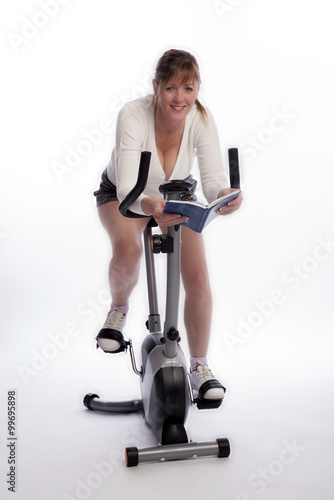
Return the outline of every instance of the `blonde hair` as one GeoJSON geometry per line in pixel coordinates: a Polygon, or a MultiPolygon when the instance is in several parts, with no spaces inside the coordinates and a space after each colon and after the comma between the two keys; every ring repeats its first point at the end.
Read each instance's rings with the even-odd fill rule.
{"type": "MultiPolygon", "coordinates": [[[[176,49],[169,49],[160,58],[156,66],[154,78],[158,87],[163,91],[171,81],[173,78],[181,78],[181,84],[189,83],[191,81],[201,83],[198,63],[195,57],[187,51],[176,49]]],[[[207,117],[206,111],[203,105],[196,99],[195,104],[203,119],[206,121],[207,117]]]]}

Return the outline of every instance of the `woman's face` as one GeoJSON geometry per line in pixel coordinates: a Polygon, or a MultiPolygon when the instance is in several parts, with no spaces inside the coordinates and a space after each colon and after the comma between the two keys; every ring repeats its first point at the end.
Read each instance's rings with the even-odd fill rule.
{"type": "Polygon", "coordinates": [[[157,107],[164,117],[170,120],[182,121],[190,111],[198,95],[199,87],[199,82],[192,80],[181,84],[181,79],[175,79],[175,81],[170,81],[165,89],[161,90],[153,79],[154,92],[157,97],[157,107]]]}

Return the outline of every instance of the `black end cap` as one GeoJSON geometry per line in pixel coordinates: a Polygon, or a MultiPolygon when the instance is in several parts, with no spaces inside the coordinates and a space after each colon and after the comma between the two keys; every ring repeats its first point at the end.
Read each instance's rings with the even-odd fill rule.
{"type": "Polygon", "coordinates": [[[218,445],[218,458],[227,458],[230,454],[230,445],[228,439],[224,438],[220,438],[216,440],[218,445]]]}
{"type": "Polygon", "coordinates": [[[89,393],[87,394],[86,394],[84,398],[83,403],[86,408],[90,410],[92,409],[91,407],[91,403],[93,399],[99,399],[99,396],[97,394],[89,393]]]}
{"type": "Polygon", "coordinates": [[[125,449],[125,459],[127,467],[133,467],[138,465],[139,461],[139,457],[138,448],[134,447],[130,447],[125,449]]]}

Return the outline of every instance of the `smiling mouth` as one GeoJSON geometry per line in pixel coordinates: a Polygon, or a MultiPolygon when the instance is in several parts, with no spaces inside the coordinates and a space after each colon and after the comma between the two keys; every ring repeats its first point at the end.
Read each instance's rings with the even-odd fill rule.
{"type": "Polygon", "coordinates": [[[185,107],[186,106],[175,106],[171,105],[172,109],[173,109],[178,112],[182,111],[185,107]]]}

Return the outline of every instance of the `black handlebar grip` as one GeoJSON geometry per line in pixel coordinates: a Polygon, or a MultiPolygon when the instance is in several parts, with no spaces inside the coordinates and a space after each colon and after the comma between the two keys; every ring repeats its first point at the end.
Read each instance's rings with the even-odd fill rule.
{"type": "Polygon", "coordinates": [[[229,164],[230,182],[231,188],[241,189],[240,188],[240,179],[239,164],[238,149],[236,148],[229,148],[228,151],[229,164]]]}
{"type": "Polygon", "coordinates": [[[144,190],[146,186],[148,178],[149,169],[151,157],[151,152],[145,151],[141,153],[141,155],[138,173],[138,177],[135,185],[133,188],[119,205],[119,212],[124,216],[130,218],[146,218],[151,216],[149,216],[134,213],[129,210],[129,206],[133,204],[144,190]]]}

